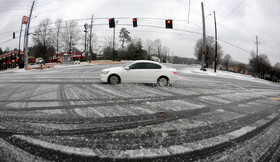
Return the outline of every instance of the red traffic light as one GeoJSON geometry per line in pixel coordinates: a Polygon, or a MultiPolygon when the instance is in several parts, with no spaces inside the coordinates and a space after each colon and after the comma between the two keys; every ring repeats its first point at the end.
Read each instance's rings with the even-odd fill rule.
{"type": "Polygon", "coordinates": [[[137,18],[134,18],[132,19],[133,23],[133,27],[137,27],[137,18]]]}
{"type": "Polygon", "coordinates": [[[109,28],[115,28],[115,20],[116,19],[113,18],[109,19],[109,28]]]}
{"type": "Polygon", "coordinates": [[[165,20],[166,28],[171,29],[173,29],[173,25],[172,20],[165,20]]]}
{"type": "Polygon", "coordinates": [[[207,54],[207,52],[203,52],[203,54],[207,54]]]}

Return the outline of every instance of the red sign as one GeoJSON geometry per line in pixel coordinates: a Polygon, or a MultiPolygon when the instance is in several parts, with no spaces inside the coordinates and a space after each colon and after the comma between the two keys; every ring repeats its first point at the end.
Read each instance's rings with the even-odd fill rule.
{"type": "Polygon", "coordinates": [[[22,22],[23,24],[27,24],[29,19],[29,17],[25,16],[23,16],[22,22]]]}

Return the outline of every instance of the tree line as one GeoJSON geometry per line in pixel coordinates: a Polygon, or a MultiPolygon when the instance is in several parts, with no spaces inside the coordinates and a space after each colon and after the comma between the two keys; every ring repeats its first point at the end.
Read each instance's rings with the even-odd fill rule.
{"type": "MultiPolygon", "coordinates": [[[[52,23],[50,19],[43,19],[35,29],[32,37],[34,45],[30,47],[29,51],[30,51],[29,55],[36,57],[41,57],[46,61],[48,60],[57,53],[66,52],[70,53],[75,52],[81,52],[86,54],[86,46],[81,51],[78,47],[84,46],[85,42],[92,47],[89,53],[90,59],[107,59],[124,60],[157,59],[161,62],[182,63],[192,64],[201,62],[202,56],[202,48],[203,42],[202,38],[197,41],[194,50],[194,55],[197,60],[179,57],[177,56],[170,56],[170,49],[162,45],[161,39],[150,40],[150,39],[143,41],[139,38],[132,38],[129,31],[125,28],[121,28],[116,39],[114,50],[113,47],[113,38],[109,37],[105,38],[105,42],[102,48],[98,44],[96,33],[91,34],[91,38],[87,37],[87,40],[84,39],[84,34],[78,25],[77,21],[63,21],[59,19],[52,23]]],[[[230,54],[225,55],[221,45],[218,42],[217,51],[217,62],[220,69],[241,73],[248,74],[264,79],[275,81],[280,79],[280,63],[276,63],[275,65],[271,65],[268,56],[264,54],[257,55],[252,51],[248,64],[243,63],[233,60],[230,54]]],[[[212,67],[215,60],[215,41],[213,37],[209,36],[206,39],[206,47],[207,55],[205,55],[205,68],[212,67]]],[[[4,52],[0,47],[0,55],[8,52],[11,50],[7,47],[4,52]]]]}
{"type": "MultiPolygon", "coordinates": [[[[224,52],[222,49],[221,45],[218,44],[218,54],[217,61],[220,69],[226,70],[234,72],[246,74],[263,79],[274,81],[280,80],[280,63],[277,63],[274,65],[271,64],[268,56],[265,54],[256,55],[254,51],[251,52],[251,56],[248,61],[248,64],[243,63],[233,60],[233,59],[230,54],[225,54],[224,56],[224,52]]],[[[208,69],[208,67],[213,67],[213,63],[215,60],[215,41],[213,37],[209,36],[206,39],[206,48],[208,53],[205,57],[205,65],[208,69]]],[[[195,53],[194,54],[196,58],[200,61],[202,60],[202,42],[202,38],[197,41],[197,42],[194,49],[195,53]]]]}
{"type": "MultiPolygon", "coordinates": [[[[76,52],[80,52],[90,55],[85,58],[96,59],[112,59],[114,53],[114,60],[131,60],[148,59],[152,59],[152,57],[157,57],[163,62],[167,62],[167,56],[169,53],[169,49],[165,46],[163,46],[161,40],[157,39],[153,40],[149,40],[143,41],[139,38],[132,38],[129,31],[125,28],[120,29],[118,34],[118,38],[116,38],[114,52],[113,52],[113,37],[107,37],[105,43],[102,47],[98,45],[97,37],[95,33],[92,34],[90,40],[90,34],[87,34],[87,38],[85,41],[85,34],[79,26],[77,21],[67,21],[63,22],[61,18],[52,23],[50,19],[45,19],[41,21],[32,34],[33,44],[29,49],[29,56],[38,57],[42,57],[46,61],[53,57],[56,54],[63,52],[71,53],[76,52]],[[91,44],[92,48],[88,48],[91,44]],[[88,45],[85,48],[85,43],[88,45]],[[89,49],[93,49],[90,52],[89,49]]],[[[8,52],[7,50],[4,52],[8,52]]]]}
{"type": "Polygon", "coordinates": [[[119,40],[120,46],[116,48],[114,52],[113,51],[113,38],[109,37],[106,39],[106,43],[103,48],[103,57],[106,59],[112,59],[112,57],[116,58],[120,60],[138,60],[145,59],[149,60],[153,57],[157,58],[162,62],[167,62],[167,59],[169,55],[169,49],[165,46],[163,46],[161,40],[159,39],[142,41],[140,38],[133,38],[130,36],[130,32],[125,28],[121,28],[120,32],[119,33],[119,40]]]}

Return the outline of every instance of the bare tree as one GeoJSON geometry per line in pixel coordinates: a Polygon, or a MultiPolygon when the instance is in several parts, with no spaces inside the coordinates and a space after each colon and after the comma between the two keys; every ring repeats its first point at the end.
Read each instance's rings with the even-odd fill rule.
{"type": "Polygon", "coordinates": [[[151,40],[149,39],[145,41],[144,47],[147,52],[147,53],[149,56],[153,53],[154,49],[153,46],[154,48],[154,42],[151,40]]]}
{"type": "Polygon", "coordinates": [[[222,62],[222,66],[223,64],[226,68],[227,71],[229,69],[229,65],[231,64],[233,60],[231,56],[232,55],[227,54],[223,57],[222,62]]]}
{"type": "Polygon", "coordinates": [[[60,40],[60,36],[62,27],[62,19],[57,19],[55,23],[54,36],[55,40],[54,43],[56,48],[56,52],[57,54],[59,53],[60,43],[59,45],[60,40]]]}
{"type": "Polygon", "coordinates": [[[169,52],[169,49],[165,46],[162,48],[162,52],[163,58],[162,62],[165,63],[167,62],[167,56],[169,52]]]}
{"type": "Polygon", "coordinates": [[[162,45],[160,40],[158,39],[156,39],[153,44],[154,45],[153,49],[154,47],[155,53],[162,62],[162,45]]]}
{"type": "Polygon", "coordinates": [[[44,46],[51,45],[53,43],[52,36],[53,31],[52,31],[51,27],[51,23],[50,19],[44,19],[44,21],[43,19],[35,30],[35,36],[33,36],[33,41],[38,44],[40,43],[41,44],[44,46]]]}
{"type": "Polygon", "coordinates": [[[105,40],[105,44],[103,48],[103,57],[106,59],[111,59],[112,57],[113,44],[112,37],[108,36],[104,38],[105,40]]]}
{"type": "Polygon", "coordinates": [[[71,21],[69,22],[65,22],[64,27],[64,29],[62,33],[62,42],[64,43],[64,47],[67,52],[68,50],[70,54],[72,52],[72,48],[73,50],[76,44],[77,45],[79,40],[81,39],[80,33],[80,29],[78,27],[78,23],[75,21],[71,21]]]}
{"type": "Polygon", "coordinates": [[[41,57],[46,61],[51,57],[54,55],[53,38],[52,40],[53,32],[51,28],[51,23],[50,19],[43,19],[35,30],[35,36],[33,36],[33,40],[35,44],[33,48],[33,56],[37,57],[41,57]]]}
{"type": "MultiPolygon", "coordinates": [[[[91,42],[92,51],[89,51],[90,55],[91,55],[91,59],[96,59],[96,55],[93,51],[93,50],[97,50],[97,45],[98,47],[97,40],[97,35],[93,32],[91,36],[91,40],[90,37],[90,35],[88,35],[87,40],[88,47],[89,47],[91,42]]],[[[96,52],[97,54],[97,51],[96,52]]]]}
{"type": "MultiPolygon", "coordinates": [[[[209,36],[206,39],[206,48],[207,54],[205,55],[205,59],[206,67],[209,67],[215,60],[215,41],[213,37],[209,36]]],[[[202,38],[198,40],[196,44],[194,54],[199,61],[203,60],[202,59],[202,52],[204,52],[202,46],[203,48],[203,40],[202,38]]],[[[220,60],[223,55],[223,51],[221,46],[218,43],[217,50],[217,55],[218,53],[217,60],[218,58],[217,62],[219,65],[220,60]]]]}
{"type": "Polygon", "coordinates": [[[249,60],[249,64],[251,71],[254,74],[252,75],[256,75],[263,79],[266,77],[264,76],[270,72],[270,70],[271,65],[268,57],[268,56],[264,54],[261,54],[257,57],[254,53],[253,51],[251,54],[251,58],[249,60]]]}
{"type": "Polygon", "coordinates": [[[279,62],[274,65],[276,79],[274,80],[280,80],[280,63],[279,62]]]}

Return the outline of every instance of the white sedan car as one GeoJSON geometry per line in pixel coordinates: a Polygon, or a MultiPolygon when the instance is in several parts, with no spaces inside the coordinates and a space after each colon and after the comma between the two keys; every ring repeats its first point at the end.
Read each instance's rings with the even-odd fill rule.
{"type": "Polygon", "coordinates": [[[121,67],[118,67],[110,68],[102,70],[101,75],[100,73],[100,78],[103,82],[107,82],[114,85],[122,82],[123,83],[155,83],[159,85],[160,86],[165,86],[169,84],[173,84],[177,79],[178,78],[176,69],[170,68],[167,67],[157,62],[144,60],[141,60],[137,61],[131,62],[121,67]]]}

